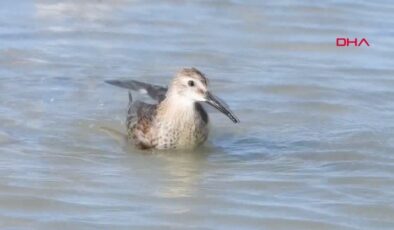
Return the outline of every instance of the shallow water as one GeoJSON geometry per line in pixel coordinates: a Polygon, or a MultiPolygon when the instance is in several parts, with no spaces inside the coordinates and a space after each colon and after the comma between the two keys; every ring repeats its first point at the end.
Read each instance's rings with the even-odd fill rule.
{"type": "Polygon", "coordinates": [[[278,1],[267,3],[259,1],[196,1],[189,3],[174,0],[160,1],[128,1],[122,0],[100,1],[16,1],[4,0],[0,5],[0,229],[269,229],[394,229],[394,223],[394,54],[394,4],[390,1],[278,1]],[[228,103],[242,121],[238,126],[218,113],[211,114],[212,130],[208,144],[193,153],[147,153],[136,150],[126,144],[117,135],[101,131],[102,127],[123,131],[127,100],[127,91],[102,83],[106,79],[131,79],[166,84],[173,73],[182,66],[196,66],[206,73],[210,80],[210,87],[228,103]],[[371,47],[345,48],[335,47],[335,39],[340,36],[366,38],[371,47]]]}

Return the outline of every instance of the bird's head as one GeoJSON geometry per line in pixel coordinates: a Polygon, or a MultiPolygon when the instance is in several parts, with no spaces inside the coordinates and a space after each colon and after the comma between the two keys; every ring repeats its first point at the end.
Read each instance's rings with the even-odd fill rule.
{"type": "Polygon", "coordinates": [[[171,96],[175,96],[178,100],[180,104],[184,103],[189,104],[193,104],[196,102],[205,102],[209,104],[230,118],[234,123],[238,123],[239,121],[235,116],[230,110],[230,109],[208,90],[208,81],[204,74],[195,68],[183,68],[176,74],[169,88],[168,92],[171,96]]]}

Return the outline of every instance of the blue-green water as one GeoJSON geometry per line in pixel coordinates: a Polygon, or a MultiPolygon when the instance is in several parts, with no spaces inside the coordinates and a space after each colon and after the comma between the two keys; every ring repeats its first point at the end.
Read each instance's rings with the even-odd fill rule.
{"type": "Polygon", "coordinates": [[[133,1],[119,0],[97,1],[4,1],[0,2],[0,229],[303,229],[394,229],[394,223],[394,21],[394,4],[390,1],[214,1],[133,1]],[[123,131],[127,102],[127,92],[103,83],[107,79],[134,79],[165,85],[180,67],[195,66],[204,72],[210,80],[210,88],[226,101],[242,121],[236,125],[219,113],[211,113],[212,129],[208,144],[194,153],[141,153],[99,129],[104,127],[123,131]],[[371,47],[335,47],[336,37],[366,38],[371,47]]]}

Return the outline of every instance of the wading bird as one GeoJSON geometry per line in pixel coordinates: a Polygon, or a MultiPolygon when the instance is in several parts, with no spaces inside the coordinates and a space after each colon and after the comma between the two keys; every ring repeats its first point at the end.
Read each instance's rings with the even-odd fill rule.
{"type": "Polygon", "coordinates": [[[127,117],[127,129],[128,137],[139,149],[192,149],[203,143],[207,139],[208,133],[208,115],[202,105],[204,102],[212,106],[229,117],[235,123],[239,122],[238,118],[231,112],[229,108],[208,90],[208,82],[204,74],[195,68],[183,68],[174,77],[168,88],[132,80],[125,81],[113,80],[105,81],[110,84],[148,94],[153,99],[157,101],[157,104],[150,104],[139,101],[133,101],[129,91],[129,105],[127,117]]]}

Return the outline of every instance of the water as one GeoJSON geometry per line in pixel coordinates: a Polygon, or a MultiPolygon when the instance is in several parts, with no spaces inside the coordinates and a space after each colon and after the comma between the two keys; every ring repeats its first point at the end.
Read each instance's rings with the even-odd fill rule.
{"type": "Polygon", "coordinates": [[[4,0],[0,5],[0,229],[311,229],[394,229],[394,64],[394,6],[391,1],[279,1],[263,3],[259,1],[192,1],[128,1],[122,0],[100,1],[16,1],[4,0]],[[166,84],[175,71],[184,66],[196,66],[208,75],[211,88],[229,104],[242,122],[236,125],[219,113],[211,114],[212,132],[205,146],[193,153],[145,153],[134,149],[99,128],[105,127],[123,131],[127,100],[127,91],[102,83],[107,79],[131,79],[166,84]],[[335,47],[336,37],[366,38],[371,46],[342,48],[335,47]]]}

